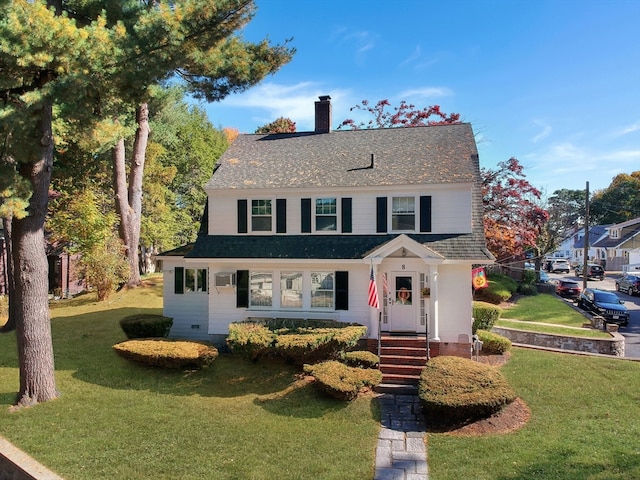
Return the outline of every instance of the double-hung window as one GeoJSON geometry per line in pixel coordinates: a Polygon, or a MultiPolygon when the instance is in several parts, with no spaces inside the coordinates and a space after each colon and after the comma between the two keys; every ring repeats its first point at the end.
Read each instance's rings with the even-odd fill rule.
{"type": "Polygon", "coordinates": [[[336,198],[318,198],[315,202],[315,209],[316,231],[337,231],[337,202],[336,198]]]}
{"type": "Polygon", "coordinates": [[[272,201],[268,199],[251,200],[251,225],[252,231],[265,232],[272,232],[272,201]]]}
{"type": "Polygon", "coordinates": [[[311,272],[311,308],[333,308],[334,306],[335,291],[334,272],[311,272]]]}
{"type": "Polygon", "coordinates": [[[392,230],[397,231],[411,231],[415,230],[416,204],[415,197],[411,196],[412,197],[392,197],[392,230]]]}
{"type": "Polygon", "coordinates": [[[175,276],[176,274],[176,282],[175,293],[194,293],[192,292],[204,293],[208,292],[208,271],[206,268],[200,269],[185,268],[181,267],[176,267],[175,276]]]}
{"type": "Polygon", "coordinates": [[[280,277],[280,297],[281,295],[280,306],[283,308],[302,308],[303,304],[303,272],[281,272],[280,277]]]}
{"type": "Polygon", "coordinates": [[[271,307],[273,304],[273,274],[270,272],[251,272],[249,281],[250,293],[250,306],[254,307],[258,306],[262,307],[266,306],[271,307]]]}

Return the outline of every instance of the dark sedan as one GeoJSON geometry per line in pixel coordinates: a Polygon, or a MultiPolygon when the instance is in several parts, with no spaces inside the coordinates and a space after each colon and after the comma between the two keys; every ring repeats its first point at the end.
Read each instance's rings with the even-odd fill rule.
{"type": "Polygon", "coordinates": [[[578,306],[583,309],[589,311],[595,315],[598,315],[604,318],[605,322],[610,323],[614,323],[626,327],[629,322],[629,312],[626,307],[616,294],[612,292],[601,290],[588,288],[583,291],[578,300],[578,306]]]}
{"type": "Polygon", "coordinates": [[[581,288],[577,281],[560,279],[556,284],[556,294],[564,298],[578,298],[581,292],[581,288]]]}

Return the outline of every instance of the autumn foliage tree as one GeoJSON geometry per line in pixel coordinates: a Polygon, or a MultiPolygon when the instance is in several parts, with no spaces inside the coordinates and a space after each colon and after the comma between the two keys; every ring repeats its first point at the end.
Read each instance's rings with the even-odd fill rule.
{"type": "Polygon", "coordinates": [[[338,129],[346,128],[357,129],[386,128],[426,126],[450,124],[460,123],[460,114],[455,113],[449,114],[443,113],[438,105],[430,106],[419,109],[403,100],[400,105],[389,110],[391,104],[387,98],[379,101],[372,107],[368,100],[364,100],[359,104],[351,108],[350,111],[362,111],[367,112],[374,117],[367,122],[357,122],[352,119],[346,119],[339,125],[338,129]]]}
{"type": "Polygon", "coordinates": [[[258,134],[285,133],[296,133],[296,123],[290,119],[285,117],[280,117],[274,121],[256,129],[255,133],[258,134]]]}
{"type": "Polygon", "coordinates": [[[595,192],[591,201],[590,208],[591,217],[590,222],[594,224],[601,224],[620,223],[635,218],[640,217],[640,170],[627,174],[620,174],[614,177],[610,185],[605,189],[595,192]]]}
{"type": "Polygon", "coordinates": [[[535,247],[538,237],[541,233],[549,217],[548,212],[538,204],[542,193],[527,181],[522,166],[517,159],[512,158],[505,162],[500,162],[496,170],[481,168],[485,234],[487,242],[487,247],[496,257],[500,261],[512,258],[522,258],[526,249],[535,247]]]}

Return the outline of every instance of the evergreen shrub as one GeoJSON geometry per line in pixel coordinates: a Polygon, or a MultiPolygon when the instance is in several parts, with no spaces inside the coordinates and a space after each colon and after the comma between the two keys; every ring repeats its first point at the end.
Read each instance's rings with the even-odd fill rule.
{"type": "Polygon", "coordinates": [[[369,351],[363,350],[356,350],[352,351],[346,352],[341,355],[341,361],[349,366],[361,368],[377,368],[380,362],[379,357],[375,354],[369,351]]]}
{"type": "Polygon", "coordinates": [[[502,309],[499,307],[491,303],[479,301],[473,301],[472,312],[473,319],[472,332],[475,334],[479,329],[486,330],[490,330],[502,314],[502,309]]]}
{"type": "Polygon", "coordinates": [[[500,355],[510,350],[512,345],[511,341],[507,338],[498,334],[484,330],[478,330],[477,332],[479,340],[483,342],[482,351],[486,353],[500,355]]]}
{"type": "Polygon", "coordinates": [[[119,323],[121,327],[128,339],[167,337],[170,331],[173,322],[172,318],[160,315],[148,314],[135,314],[121,319],[119,323]]]}
{"type": "Polygon", "coordinates": [[[323,391],[335,398],[349,401],[355,399],[362,390],[368,388],[372,388],[382,382],[382,373],[376,369],[351,367],[335,360],[331,360],[313,365],[304,364],[304,372],[314,377],[316,386],[323,391]]]}
{"type": "Polygon", "coordinates": [[[211,364],[218,356],[218,351],[214,346],[203,343],[190,341],[174,341],[159,339],[148,339],[144,340],[130,340],[116,344],[113,347],[117,354],[127,359],[150,366],[175,369],[194,368],[200,368],[211,364]]]}
{"type": "Polygon", "coordinates": [[[447,356],[438,356],[428,361],[420,376],[419,385],[419,397],[427,421],[435,425],[458,425],[472,422],[479,419],[488,417],[515,400],[516,395],[499,371],[494,367],[463,358],[447,356]]]}

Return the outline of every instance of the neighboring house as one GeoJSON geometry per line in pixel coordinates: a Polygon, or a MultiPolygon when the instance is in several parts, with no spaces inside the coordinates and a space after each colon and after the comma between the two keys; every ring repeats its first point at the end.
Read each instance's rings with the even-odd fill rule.
{"type": "MultiPolygon", "coordinates": [[[[587,252],[587,258],[589,262],[601,264],[606,267],[605,257],[601,251],[595,247],[596,243],[606,236],[608,225],[594,225],[589,227],[589,244],[587,252]]],[[[574,244],[571,249],[571,254],[570,261],[573,266],[584,264],[585,239],[584,228],[583,226],[574,237],[574,244]]]]}
{"type": "Polygon", "coordinates": [[[640,251],[640,216],[628,221],[606,226],[606,231],[604,235],[595,242],[591,242],[596,251],[597,258],[606,261],[606,269],[612,271],[622,271],[625,265],[634,264],[639,262],[634,261],[640,251]]]}
{"type": "Polygon", "coordinates": [[[449,354],[469,357],[472,321],[471,265],[492,263],[494,258],[486,248],[483,226],[479,162],[473,131],[469,124],[405,128],[331,131],[331,104],[328,96],[317,101],[315,132],[239,136],[219,160],[205,188],[209,196],[197,242],[160,255],[164,277],[164,315],[174,318],[171,337],[205,339],[223,345],[230,323],[255,318],[332,319],[366,325],[369,345],[375,345],[379,333],[429,334],[432,355],[449,354]],[[380,312],[368,305],[368,287],[372,270],[380,297],[380,312]],[[430,289],[430,295],[421,295],[423,289],[430,289]]]}

